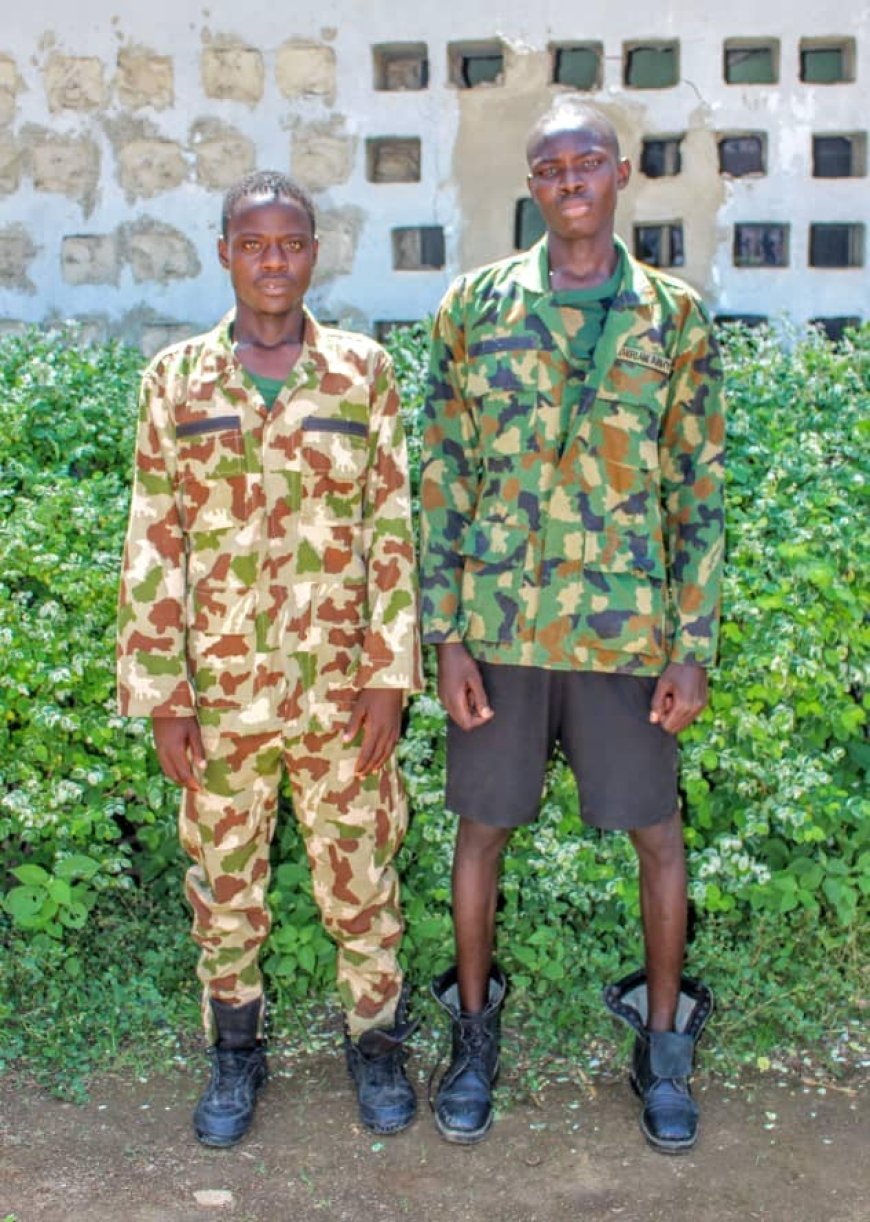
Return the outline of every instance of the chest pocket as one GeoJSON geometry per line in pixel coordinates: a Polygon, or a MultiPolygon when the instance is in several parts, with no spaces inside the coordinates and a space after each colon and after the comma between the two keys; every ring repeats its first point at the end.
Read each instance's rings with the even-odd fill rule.
{"type": "Polygon", "coordinates": [[[239,417],[230,414],[177,423],[176,431],[179,479],[185,527],[191,534],[230,530],[238,526],[247,517],[249,473],[247,467],[244,436],[239,417]]]}
{"type": "Polygon", "coordinates": [[[297,571],[301,577],[346,580],[354,577],[363,578],[365,571],[362,555],[361,528],[369,452],[369,432],[367,423],[338,417],[311,416],[303,419],[301,450],[302,472],[302,502],[299,525],[300,543],[297,559],[297,571]]]}

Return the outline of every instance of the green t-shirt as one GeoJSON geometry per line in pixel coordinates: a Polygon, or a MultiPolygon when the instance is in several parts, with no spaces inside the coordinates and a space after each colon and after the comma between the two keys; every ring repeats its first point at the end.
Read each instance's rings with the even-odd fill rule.
{"type": "Polygon", "coordinates": [[[246,369],[247,376],[251,379],[267,407],[270,411],[277,397],[285,383],[286,379],[275,379],[258,374],[246,369]]]}
{"type": "Polygon", "coordinates": [[[619,288],[624,272],[624,260],[620,251],[614,272],[606,282],[588,289],[557,290],[553,294],[553,303],[558,306],[563,317],[573,365],[572,376],[566,386],[562,404],[561,429],[563,438],[578,405],[580,390],[590,368],[595,348],[603,332],[608,313],[619,288]]]}

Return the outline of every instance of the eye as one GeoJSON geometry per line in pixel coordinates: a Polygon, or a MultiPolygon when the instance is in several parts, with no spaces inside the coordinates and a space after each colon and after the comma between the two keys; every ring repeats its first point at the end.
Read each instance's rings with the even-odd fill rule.
{"type": "Polygon", "coordinates": [[[255,239],[243,239],[242,246],[243,251],[250,253],[256,252],[260,248],[260,243],[255,239]]]}
{"type": "Polygon", "coordinates": [[[553,165],[546,165],[536,170],[535,175],[540,178],[546,180],[555,180],[559,175],[559,171],[557,167],[553,165]]]}
{"type": "Polygon", "coordinates": [[[304,249],[304,243],[302,239],[296,238],[288,239],[285,244],[288,250],[289,250],[293,253],[301,253],[304,249]]]}

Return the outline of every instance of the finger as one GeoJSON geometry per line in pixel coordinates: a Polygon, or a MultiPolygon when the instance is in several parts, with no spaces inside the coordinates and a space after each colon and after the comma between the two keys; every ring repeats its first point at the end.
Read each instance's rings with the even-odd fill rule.
{"type": "Polygon", "coordinates": [[[479,724],[491,718],[493,713],[488,701],[482,679],[478,669],[475,665],[467,677],[464,690],[466,703],[469,713],[475,720],[475,724],[479,724]]]}
{"type": "Polygon", "coordinates": [[[344,743],[350,743],[355,739],[359,731],[365,720],[366,712],[364,705],[358,698],[352,709],[351,714],[344,731],[343,737],[344,743]]]}
{"type": "Polygon", "coordinates": [[[357,758],[355,769],[356,775],[366,775],[373,770],[377,747],[378,737],[376,730],[372,727],[371,722],[367,722],[364,728],[363,739],[357,758]]]}
{"type": "Polygon", "coordinates": [[[190,739],[190,754],[195,765],[198,769],[204,769],[206,765],[206,761],[204,747],[200,727],[198,722],[194,722],[191,728],[190,739]]]}
{"type": "Polygon", "coordinates": [[[650,706],[649,720],[653,723],[663,724],[666,717],[671,711],[673,707],[673,693],[669,684],[659,680],[654,690],[650,706]]]}

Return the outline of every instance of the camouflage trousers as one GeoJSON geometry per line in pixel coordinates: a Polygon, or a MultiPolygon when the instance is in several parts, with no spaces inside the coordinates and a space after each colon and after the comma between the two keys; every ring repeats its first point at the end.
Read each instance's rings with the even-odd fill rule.
{"type": "Polygon", "coordinates": [[[203,725],[202,732],[206,761],[201,792],[184,791],[179,822],[181,844],[194,862],[186,877],[185,892],[193,910],[193,937],[202,950],[197,971],[204,987],[203,1018],[208,1037],[214,1038],[210,997],[238,1006],[262,997],[263,988],[257,955],[271,928],[266,896],[270,878],[269,849],[275,826],[282,769],[286,768],[291,787],[294,811],[304,837],[316,900],[326,929],[338,946],[338,989],[352,1039],[373,1027],[392,1025],[403,977],[396,956],[403,928],[397,875],[391,863],[407,828],[407,805],[395,758],[379,771],[363,778],[353,774],[359,746],[345,743],[339,728],[287,737],[280,731],[245,734],[203,725]]]}

